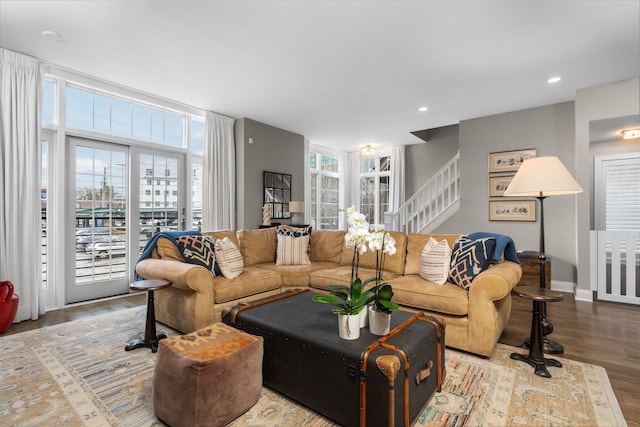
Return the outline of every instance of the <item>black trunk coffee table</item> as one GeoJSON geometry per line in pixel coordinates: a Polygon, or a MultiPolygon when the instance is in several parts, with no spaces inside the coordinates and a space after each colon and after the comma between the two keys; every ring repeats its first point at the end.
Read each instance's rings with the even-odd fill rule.
{"type": "Polygon", "coordinates": [[[414,420],[436,391],[440,389],[444,374],[444,327],[434,319],[423,314],[400,311],[392,313],[391,333],[383,337],[370,334],[367,327],[362,329],[358,340],[339,339],[337,315],[332,314],[332,306],[311,301],[314,293],[296,289],[274,297],[236,305],[223,315],[223,322],[250,333],[264,337],[263,381],[265,385],[346,426],[368,425],[405,425],[414,420]]]}

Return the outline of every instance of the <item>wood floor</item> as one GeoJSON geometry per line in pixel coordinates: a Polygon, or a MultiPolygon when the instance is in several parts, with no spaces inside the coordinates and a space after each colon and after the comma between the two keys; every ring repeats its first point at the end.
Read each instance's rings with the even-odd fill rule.
{"type": "MultiPolygon", "coordinates": [[[[565,352],[561,357],[602,366],[606,369],[612,386],[629,427],[640,427],[640,308],[636,306],[604,302],[587,303],[574,300],[573,295],[565,294],[565,300],[547,304],[547,317],[554,325],[554,333],[549,337],[565,345],[565,352]]],[[[49,312],[35,321],[26,321],[14,325],[3,335],[8,335],[47,326],[145,304],[145,293],[140,293],[121,298],[82,305],[49,312]]],[[[511,318],[499,342],[519,347],[529,334],[531,322],[531,302],[514,296],[511,318]]]]}

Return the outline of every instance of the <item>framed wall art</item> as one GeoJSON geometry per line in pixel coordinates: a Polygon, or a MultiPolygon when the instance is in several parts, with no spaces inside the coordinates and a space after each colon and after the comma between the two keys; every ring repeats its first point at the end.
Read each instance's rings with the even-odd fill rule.
{"type": "Polygon", "coordinates": [[[489,197],[503,197],[504,193],[511,181],[515,175],[507,175],[501,176],[489,177],[489,197]]]}
{"type": "Polygon", "coordinates": [[[536,222],[536,200],[500,200],[498,201],[489,201],[489,221],[515,221],[536,222]]]}
{"type": "Polygon", "coordinates": [[[489,166],[488,164],[489,173],[510,172],[514,172],[518,170],[520,166],[526,159],[536,157],[537,153],[537,149],[522,149],[524,150],[507,151],[491,153],[489,155],[489,166]]]}

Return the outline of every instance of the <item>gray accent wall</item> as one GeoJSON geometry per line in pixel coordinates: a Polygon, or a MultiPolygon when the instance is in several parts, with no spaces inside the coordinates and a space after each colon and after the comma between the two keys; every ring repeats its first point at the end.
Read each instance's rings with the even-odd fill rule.
{"type": "MultiPolygon", "coordinates": [[[[235,121],[237,187],[236,202],[237,210],[236,229],[256,229],[262,224],[263,188],[263,172],[267,171],[292,174],[292,200],[304,201],[305,185],[305,151],[304,136],[246,118],[242,118],[235,121]]],[[[282,223],[290,223],[290,219],[273,219],[282,223]]]]}
{"type": "MultiPolygon", "coordinates": [[[[574,154],[574,102],[568,102],[463,121],[457,126],[457,139],[455,134],[456,127],[450,126],[434,130],[439,137],[435,137],[432,143],[420,144],[408,147],[407,158],[423,159],[424,164],[430,159],[436,159],[441,163],[428,166],[430,170],[422,170],[419,174],[430,176],[446,163],[460,149],[461,188],[461,209],[434,231],[438,233],[471,233],[477,231],[484,231],[510,235],[514,240],[518,250],[539,250],[539,219],[535,222],[513,222],[489,221],[488,170],[488,155],[493,152],[535,148],[538,156],[558,156],[571,173],[575,175],[574,154]],[[443,149],[438,143],[455,145],[456,138],[459,146],[443,149]]],[[[545,239],[546,252],[552,259],[552,280],[576,283],[576,204],[574,195],[550,197],[545,200],[545,239]]],[[[414,182],[410,175],[416,166],[407,167],[407,188],[418,188],[420,182],[414,182]]],[[[406,191],[407,199],[414,192],[406,191]]]]}

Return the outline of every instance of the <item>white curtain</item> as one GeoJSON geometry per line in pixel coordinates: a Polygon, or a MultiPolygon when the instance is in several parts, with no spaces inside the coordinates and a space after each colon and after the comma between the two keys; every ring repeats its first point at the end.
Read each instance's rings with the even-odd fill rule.
{"type": "Polygon", "coordinates": [[[203,231],[209,231],[235,229],[236,205],[235,152],[234,119],[210,112],[206,115],[203,177],[203,231]]]}
{"type": "Polygon", "coordinates": [[[391,195],[392,199],[390,205],[390,210],[394,212],[405,202],[405,179],[404,175],[405,165],[405,145],[393,145],[391,159],[392,159],[391,178],[391,195]]]}
{"type": "Polygon", "coordinates": [[[41,168],[40,129],[43,80],[39,61],[30,57],[0,48],[0,243],[0,280],[8,280],[12,282],[16,293],[20,298],[19,308],[14,322],[30,319],[34,320],[46,311],[42,287],[41,228],[41,168]]]}
{"type": "MultiPolygon", "coordinates": [[[[405,202],[405,178],[404,174],[405,168],[405,145],[393,145],[391,159],[392,159],[391,178],[391,197],[389,210],[393,213],[397,211],[405,202]]],[[[387,218],[385,218],[385,224],[388,229],[393,230],[402,230],[401,223],[403,219],[401,216],[393,219],[387,225],[387,218]]]]}
{"type": "Polygon", "coordinates": [[[346,175],[348,184],[347,191],[347,202],[345,207],[355,206],[359,210],[360,192],[360,157],[359,152],[355,152],[349,152],[347,155],[347,162],[346,175]]]}

